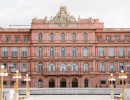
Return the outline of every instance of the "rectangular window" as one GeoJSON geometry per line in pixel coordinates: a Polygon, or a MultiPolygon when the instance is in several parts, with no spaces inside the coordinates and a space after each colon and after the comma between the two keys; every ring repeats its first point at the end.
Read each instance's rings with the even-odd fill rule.
{"type": "Polygon", "coordinates": [[[88,38],[88,37],[87,33],[84,33],[84,41],[87,42],[88,38]]]}
{"type": "Polygon", "coordinates": [[[6,38],[6,42],[9,42],[10,40],[10,36],[7,36],[6,38]]]}
{"type": "Polygon", "coordinates": [[[102,37],[100,36],[98,36],[97,39],[98,41],[102,41],[102,37]]]}
{"type": "Polygon", "coordinates": [[[120,36],[115,36],[115,41],[120,41],[120,36]]]}
{"type": "Polygon", "coordinates": [[[119,62],[119,70],[121,73],[121,70],[124,70],[124,62],[119,62]]]}
{"type": "Polygon", "coordinates": [[[21,85],[26,85],[26,81],[21,81],[21,85]]]}
{"type": "Polygon", "coordinates": [[[106,81],[105,80],[101,80],[100,83],[101,84],[106,84],[106,81]]]}
{"type": "Polygon", "coordinates": [[[99,55],[100,57],[104,57],[104,47],[99,47],[99,55]]]}
{"type": "Polygon", "coordinates": [[[100,62],[100,72],[105,72],[105,62],[100,62]]]}
{"type": "Polygon", "coordinates": [[[27,47],[22,47],[22,57],[27,57],[27,47]]]}
{"type": "Polygon", "coordinates": [[[125,41],[130,41],[130,36],[126,36],[125,39],[125,41]]]}
{"type": "Polygon", "coordinates": [[[8,57],[8,48],[6,47],[2,47],[2,57],[8,57]]]}
{"type": "Polygon", "coordinates": [[[112,57],[114,56],[114,47],[109,47],[109,56],[112,57]]]}
{"type": "Polygon", "coordinates": [[[61,41],[64,42],[65,40],[65,34],[63,32],[61,35],[61,41]]]}
{"type": "Polygon", "coordinates": [[[20,37],[18,36],[15,37],[15,42],[19,42],[20,41],[20,37]]]}
{"type": "Polygon", "coordinates": [[[5,67],[6,70],[8,66],[8,63],[7,62],[3,62],[3,64],[5,67]]]}
{"type": "Polygon", "coordinates": [[[110,72],[114,72],[115,71],[114,62],[110,62],[109,64],[109,68],[110,72]]]}
{"type": "Polygon", "coordinates": [[[17,47],[13,47],[12,50],[12,57],[18,57],[18,48],[17,47]]]}
{"type": "Polygon", "coordinates": [[[72,38],[73,42],[76,42],[76,33],[73,33],[72,38]]]}
{"type": "Polygon", "coordinates": [[[53,42],[54,40],[54,34],[52,32],[50,35],[50,42],[53,42]]]}
{"type": "Polygon", "coordinates": [[[13,66],[11,66],[11,72],[16,72],[17,68],[17,63],[15,62],[12,63],[13,66]]]}
{"type": "Polygon", "coordinates": [[[14,85],[15,83],[15,81],[11,81],[11,85],[14,85]]]}
{"type": "Polygon", "coordinates": [[[21,72],[27,72],[27,63],[25,62],[20,63],[22,64],[22,67],[21,72]]]}
{"type": "Polygon", "coordinates": [[[118,52],[119,57],[124,57],[124,47],[119,47],[118,52]]]}
{"type": "Polygon", "coordinates": [[[7,81],[3,81],[3,85],[7,85],[7,81]]]}
{"type": "Polygon", "coordinates": [[[128,57],[130,57],[130,47],[128,47],[128,57]]]}
{"type": "Polygon", "coordinates": [[[107,36],[106,39],[106,41],[111,41],[111,37],[109,36],[107,36]]]}
{"type": "Polygon", "coordinates": [[[29,37],[28,36],[24,36],[24,42],[28,42],[29,41],[29,37]]]}

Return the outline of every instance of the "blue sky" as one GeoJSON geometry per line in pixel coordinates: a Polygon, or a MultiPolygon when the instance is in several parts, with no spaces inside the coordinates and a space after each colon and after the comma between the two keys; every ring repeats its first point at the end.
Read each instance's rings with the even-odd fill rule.
{"type": "Polygon", "coordinates": [[[90,15],[90,17],[100,19],[101,22],[104,22],[105,27],[107,28],[111,27],[112,28],[130,28],[130,0],[0,0],[0,27],[9,27],[9,25],[29,25],[31,24],[31,20],[35,17],[39,18],[43,18],[47,15],[49,19],[51,16],[55,16],[55,15],[59,9],[60,6],[65,5],[66,5],[70,14],[78,18],[79,14],[81,17],[82,18],[89,18],[90,15]]]}

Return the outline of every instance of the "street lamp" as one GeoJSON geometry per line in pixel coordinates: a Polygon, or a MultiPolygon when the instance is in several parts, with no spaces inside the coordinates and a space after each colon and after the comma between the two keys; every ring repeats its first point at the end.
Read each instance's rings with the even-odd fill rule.
{"type": "Polygon", "coordinates": [[[26,80],[26,97],[28,98],[30,93],[29,90],[29,83],[27,82],[31,81],[30,77],[27,73],[24,79],[25,82],[26,80]]]}
{"type": "Polygon", "coordinates": [[[15,87],[14,100],[18,100],[18,95],[19,97],[18,90],[18,79],[21,79],[22,78],[21,73],[20,74],[18,70],[16,70],[16,74],[14,74],[13,78],[16,79],[15,87]]]}
{"type": "Polygon", "coordinates": [[[0,100],[3,100],[3,78],[4,76],[8,76],[7,70],[3,68],[6,66],[2,65],[1,66],[0,72],[1,80],[0,84],[1,82],[0,86],[1,84],[0,92],[0,100]]]}
{"type": "Polygon", "coordinates": [[[114,78],[113,74],[111,74],[108,80],[110,81],[111,85],[111,99],[115,98],[114,97],[114,88],[113,90],[114,86],[113,88],[113,83],[115,80],[115,76],[114,78]]]}
{"type": "Polygon", "coordinates": [[[125,72],[124,74],[124,70],[121,70],[121,74],[120,72],[118,78],[122,80],[122,100],[124,100],[124,82],[126,78],[127,80],[127,76],[125,72]]]}

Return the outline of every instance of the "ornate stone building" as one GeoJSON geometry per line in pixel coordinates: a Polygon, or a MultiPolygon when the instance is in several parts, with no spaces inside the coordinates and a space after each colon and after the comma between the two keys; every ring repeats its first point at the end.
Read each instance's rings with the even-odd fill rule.
{"type": "MultiPolygon", "coordinates": [[[[108,87],[109,85],[108,77],[112,72],[116,78],[115,86],[118,87],[122,84],[118,78],[118,75],[121,70],[123,70],[127,73],[128,77],[125,83],[130,83],[130,67],[126,65],[130,64],[130,29],[120,28],[117,29],[113,28],[104,28],[104,24],[97,19],[87,18],[89,19],[84,19],[78,18],[78,20],[74,17],[68,14],[65,6],[61,6],[56,16],[50,18],[49,20],[46,16],[44,19],[39,19],[35,18],[32,20],[31,27],[27,29],[23,28],[0,28],[0,65],[4,64],[10,75],[6,78],[4,78],[4,87],[14,87],[15,80],[12,77],[17,68],[21,73],[24,77],[27,72],[31,77],[30,88],[45,88],[54,87],[58,88],[62,87],[67,88],[76,87],[80,88],[89,87],[108,87]],[[13,66],[9,65],[13,64],[13,66]]],[[[25,83],[22,78],[19,82],[19,87],[25,87],[25,83]]]]}

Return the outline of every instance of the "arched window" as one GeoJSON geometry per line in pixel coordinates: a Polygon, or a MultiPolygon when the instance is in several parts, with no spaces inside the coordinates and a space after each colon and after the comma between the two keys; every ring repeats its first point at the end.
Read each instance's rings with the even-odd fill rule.
{"type": "Polygon", "coordinates": [[[60,67],[60,71],[66,71],[66,64],[65,63],[61,63],[60,67]]]}
{"type": "Polygon", "coordinates": [[[63,46],[61,49],[61,56],[64,57],[65,57],[65,48],[63,46]]]}
{"type": "Polygon", "coordinates": [[[61,35],[61,41],[64,42],[65,40],[65,34],[63,32],[61,35]]]}
{"type": "Polygon", "coordinates": [[[40,80],[42,79],[38,80],[38,88],[42,88],[43,84],[42,80],[40,80]]]}
{"type": "Polygon", "coordinates": [[[53,42],[54,40],[54,34],[52,33],[50,33],[50,41],[53,42]]]}
{"type": "Polygon", "coordinates": [[[55,71],[55,67],[54,63],[50,63],[49,66],[49,70],[50,72],[54,72],[55,71]]]}
{"type": "Polygon", "coordinates": [[[38,65],[38,72],[42,72],[43,70],[43,64],[40,62],[38,65]]]}
{"type": "Polygon", "coordinates": [[[42,33],[39,33],[38,38],[39,42],[42,42],[42,33]]]}
{"type": "Polygon", "coordinates": [[[38,57],[42,57],[43,55],[43,49],[40,47],[38,50],[38,57]]]}
{"type": "Polygon", "coordinates": [[[88,56],[88,49],[85,47],[83,50],[83,56],[86,56],[84,57],[88,56]]]}
{"type": "Polygon", "coordinates": [[[84,63],[83,67],[84,71],[84,72],[88,72],[89,71],[89,67],[88,63],[84,63]]]}
{"type": "Polygon", "coordinates": [[[73,63],[71,67],[71,71],[78,71],[78,65],[75,63],[73,63]]]}
{"type": "Polygon", "coordinates": [[[73,42],[76,42],[76,33],[73,33],[72,38],[73,42]]]}
{"type": "Polygon", "coordinates": [[[77,49],[74,47],[72,50],[72,56],[75,57],[77,56],[77,51],[76,53],[77,49]]]}
{"type": "Polygon", "coordinates": [[[84,33],[84,41],[85,43],[88,39],[88,34],[86,33],[84,33]]]}
{"type": "Polygon", "coordinates": [[[54,57],[54,48],[52,46],[50,49],[50,57],[54,57]]]}

